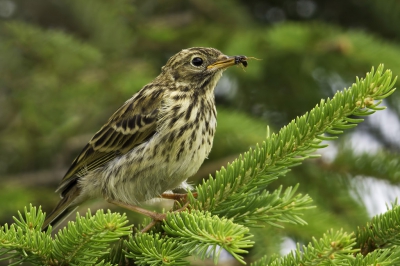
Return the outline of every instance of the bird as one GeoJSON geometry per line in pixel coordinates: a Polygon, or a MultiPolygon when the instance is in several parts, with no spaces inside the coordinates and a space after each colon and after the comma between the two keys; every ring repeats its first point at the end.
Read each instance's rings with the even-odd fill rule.
{"type": "Polygon", "coordinates": [[[71,164],[56,191],[60,193],[61,199],[54,209],[48,216],[41,229],[46,231],[49,226],[55,227],[87,199],[101,197],[111,203],[148,216],[154,219],[161,219],[156,214],[139,206],[141,202],[163,196],[169,199],[167,191],[177,188],[191,189],[186,180],[197,172],[203,162],[210,153],[217,124],[217,114],[214,96],[214,89],[222,74],[228,67],[238,65],[247,66],[247,56],[228,56],[214,48],[195,47],[182,50],[171,57],[161,69],[161,73],[151,82],[146,85],[123,104],[94,135],[71,164]]]}

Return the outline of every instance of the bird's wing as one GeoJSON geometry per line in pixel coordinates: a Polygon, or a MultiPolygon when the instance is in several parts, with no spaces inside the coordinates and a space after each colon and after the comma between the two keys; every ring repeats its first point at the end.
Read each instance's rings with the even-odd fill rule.
{"type": "Polygon", "coordinates": [[[149,98],[139,97],[134,97],[128,101],[112,115],[108,121],[92,138],[73,162],[69,169],[62,180],[58,190],[64,191],[81,176],[85,175],[87,172],[102,166],[116,157],[124,154],[136,146],[147,140],[155,134],[157,126],[157,119],[162,98],[162,93],[156,91],[149,98]]]}

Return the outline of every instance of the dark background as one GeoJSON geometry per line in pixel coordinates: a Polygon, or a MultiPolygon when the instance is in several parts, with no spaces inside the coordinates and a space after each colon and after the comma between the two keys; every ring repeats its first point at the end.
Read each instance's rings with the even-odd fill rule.
{"type": "MultiPolygon", "coordinates": [[[[359,77],[382,63],[396,75],[400,74],[400,0],[285,1],[183,0],[160,1],[152,0],[141,1],[77,0],[62,1],[46,0],[0,0],[0,218],[1,224],[13,221],[12,216],[29,204],[41,205],[48,213],[55,205],[59,197],[54,191],[70,163],[90,138],[122,103],[157,75],[170,56],[187,47],[200,46],[214,47],[229,55],[241,54],[262,59],[250,62],[245,72],[240,67],[227,70],[216,91],[218,110],[218,126],[212,153],[198,174],[189,180],[195,184],[265,138],[268,124],[274,132],[293,119],[312,109],[322,98],[332,97],[336,91],[350,86],[359,77]]],[[[396,92],[383,103],[390,108],[374,115],[356,128],[348,131],[326,149],[321,150],[322,158],[310,160],[273,184],[271,190],[281,185],[287,187],[300,183],[300,192],[311,195],[317,208],[306,212],[303,218],[309,222],[308,226],[286,226],[284,230],[270,227],[255,230],[257,244],[248,256],[247,261],[292,247],[292,241],[306,243],[331,228],[344,230],[351,232],[368,221],[371,216],[385,210],[384,203],[392,201],[399,195],[400,166],[399,157],[400,139],[399,135],[400,94],[396,92]]],[[[80,210],[103,208],[115,208],[98,199],[82,206],[80,210]]],[[[130,215],[130,220],[135,223],[141,221],[141,217],[130,215]]],[[[160,208],[158,203],[148,208],[160,208]]],[[[160,204],[166,208],[172,203],[160,204]]]]}

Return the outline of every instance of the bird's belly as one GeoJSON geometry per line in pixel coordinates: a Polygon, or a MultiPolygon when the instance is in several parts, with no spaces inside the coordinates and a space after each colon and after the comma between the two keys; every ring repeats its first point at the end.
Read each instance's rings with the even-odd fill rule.
{"type": "Polygon", "coordinates": [[[96,175],[100,179],[96,188],[88,192],[94,194],[100,193],[106,198],[116,200],[127,203],[133,204],[154,198],[166,191],[178,187],[188,178],[196,173],[211,150],[216,124],[216,118],[210,118],[207,123],[202,121],[199,127],[192,130],[188,130],[180,135],[178,130],[173,130],[165,134],[156,133],[151,140],[136,147],[131,151],[124,155],[111,161],[96,175]],[[171,135],[176,137],[171,139],[171,135]]]}
{"type": "Polygon", "coordinates": [[[172,177],[176,176],[176,179],[180,177],[183,179],[179,183],[184,181],[196,173],[204,161],[207,157],[211,150],[213,141],[213,135],[207,134],[203,135],[201,131],[197,134],[197,138],[195,140],[191,140],[187,137],[185,145],[186,147],[185,151],[180,154],[179,155],[180,147],[177,147],[174,153],[171,154],[176,157],[176,161],[167,166],[168,170],[168,175],[172,177]]]}

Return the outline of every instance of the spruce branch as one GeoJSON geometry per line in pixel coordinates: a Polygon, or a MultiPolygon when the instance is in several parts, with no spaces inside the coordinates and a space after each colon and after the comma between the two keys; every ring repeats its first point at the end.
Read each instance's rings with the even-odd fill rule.
{"type": "Polygon", "coordinates": [[[77,215],[77,222],[70,222],[67,228],[60,230],[53,241],[51,234],[51,227],[45,232],[41,231],[45,216],[40,207],[38,209],[31,205],[29,209],[25,208],[24,215],[18,213],[19,218],[14,218],[15,223],[10,226],[6,225],[1,228],[0,233],[0,255],[7,255],[0,260],[10,260],[14,261],[9,265],[15,265],[24,262],[30,262],[36,265],[64,265],[89,264],[100,263],[99,259],[103,254],[108,254],[110,244],[131,233],[131,226],[126,226],[127,222],[126,216],[108,211],[106,214],[101,211],[97,211],[95,216],[91,216],[90,209],[84,218],[77,215]]]}
{"type": "Polygon", "coordinates": [[[233,218],[236,223],[245,224],[250,227],[256,227],[263,226],[258,223],[260,221],[276,227],[283,227],[278,223],[290,223],[302,225],[308,224],[298,216],[302,216],[301,211],[311,208],[312,199],[307,195],[295,194],[299,186],[297,184],[294,188],[289,187],[282,192],[282,185],[271,193],[268,191],[263,191],[257,195],[254,194],[243,197],[241,207],[237,208],[231,208],[225,212],[225,216],[233,218]],[[246,212],[237,211],[242,209],[246,209],[246,212]]]}
{"type": "Polygon", "coordinates": [[[314,265],[347,265],[358,266],[381,265],[396,265],[400,263],[400,246],[395,246],[384,249],[377,249],[369,253],[364,255],[360,253],[354,256],[354,252],[358,249],[353,249],[356,245],[355,239],[353,234],[349,235],[341,231],[335,233],[331,230],[318,241],[315,239],[306,247],[301,250],[299,245],[297,245],[297,249],[284,257],[281,257],[277,255],[269,256],[271,257],[265,256],[250,265],[253,266],[265,266],[314,265]]]}
{"type": "Polygon", "coordinates": [[[77,214],[76,222],[69,222],[67,227],[59,231],[54,240],[54,260],[59,264],[84,263],[88,264],[97,262],[98,257],[109,253],[109,249],[110,243],[117,241],[124,236],[128,236],[131,232],[131,226],[125,226],[128,222],[126,216],[118,213],[111,213],[110,209],[106,214],[101,210],[97,211],[94,217],[88,209],[86,216],[82,217],[77,214]]]}
{"type": "Polygon", "coordinates": [[[236,224],[231,220],[199,211],[193,211],[190,213],[186,212],[172,213],[168,213],[163,228],[166,233],[170,236],[179,238],[180,243],[192,254],[198,255],[202,259],[212,256],[214,259],[214,263],[217,263],[221,252],[223,248],[241,263],[245,263],[242,256],[238,254],[248,253],[246,249],[252,247],[254,243],[250,238],[252,238],[248,228],[241,225],[236,224]]]}
{"type": "Polygon", "coordinates": [[[0,258],[0,260],[14,260],[14,262],[9,265],[16,265],[25,262],[37,262],[40,264],[45,264],[50,258],[50,254],[52,247],[52,239],[49,232],[41,232],[41,227],[44,221],[45,217],[40,207],[38,209],[30,204],[29,211],[25,206],[24,211],[24,215],[18,212],[19,219],[15,217],[14,218],[15,223],[10,226],[6,224],[0,228],[0,256],[7,254],[7,257],[0,258]]]}
{"type": "MultiPolygon", "coordinates": [[[[256,214],[256,211],[243,206],[243,197],[247,197],[251,202],[251,197],[256,196],[263,192],[271,182],[284,175],[293,167],[298,165],[308,158],[317,157],[314,152],[318,149],[328,146],[320,143],[324,140],[333,140],[346,129],[352,128],[364,120],[359,118],[353,118],[353,116],[365,116],[386,108],[380,106],[382,100],[392,94],[396,78],[392,79],[392,74],[390,70],[383,71],[383,65],[380,65],[375,72],[374,67],[363,79],[357,78],[355,83],[348,89],[336,93],[332,99],[321,100],[320,104],[304,115],[293,120],[276,134],[271,134],[263,143],[245,153],[225,168],[223,167],[206,181],[196,187],[198,195],[197,200],[189,193],[190,204],[196,209],[206,210],[220,216],[233,217],[231,210],[238,210],[234,217],[239,217],[251,213],[256,214]]],[[[243,221],[258,220],[249,216],[247,220],[233,221],[249,225],[243,221]]],[[[267,224],[268,219],[262,221],[267,224]]],[[[269,215],[280,215],[278,213],[269,215]]]]}
{"type": "Polygon", "coordinates": [[[357,245],[361,250],[361,254],[365,255],[377,249],[388,248],[395,246],[400,246],[400,207],[396,201],[388,211],[382,214],[373,217],[371,221],[364,227],[358,228],[357,235],[357,245]]]}
{"type": "Polygon", "coordinates": [[[161,234],[138,233],[132,237],[132,235],[126,243],[129,251],[127,252],[126,257],[131,258],[135,260],[135,264],[140,265],[150,265],[154,266],[159,265],[188,265],[188,261],[184,260],[189,256],[189,254],[186,249],[175,240],[171,238],[161,237],[161,234]]]}
{"type": "Polygon", "coordinates": [[[105,262],[109,262],[114,265],[123,265],[126,260],[125,254],[126,246],[126,239],[128,239],[128,236],[127,237],[123,237],[121,238],[115,243],[111,246],[110,251],[109,253],[99,259],[105,261],[105,262]]]}
{"type": "Polygon", "coordinates": [[[360,253],[356,255],[354,259],[349,259],[347,265],[359,266],[382,265],[399,265],[400,263],[400,249],[399,245],[394,247],[385,249],[381,249],[373,250],[375,251],[369,253],[365,256],[361,254],[360,253]]]}
{"type": "Polygon", "coordinates": [[[128,251],[126,257],[134,259],[136,264],[141,265],[158,265],[162,264],[173,265],[186,265],[187,261],[183,259],[191,255],[196,255],[202,259],[213,257],[214,263],[218,263],[219,258],[222,251],[224,249],[240,262],[245,263],[242,256],[239,254],[247,253],[246,249],[252,247],[254,243],[247,227],[233,223],[231,220],[199,211],[194,210],[190,213],[186,212],[168,213],[162,227],[166,235],[162,238],[160,234],[139,233],[129,239],[127,243],[128,251]]]}
{"type": "Polygon", "coordinates": [[[355,240],[354,235],[342,231],[335,232],[331,229],[319,240],[313,238],[311,243],[301,248],[298,243],[296,250],[283,257],[276,257],[269,259],[265,257],[256,262],[251,264],[253,266],[280,266],[303,265],[349,265],[347,264],[343,264],[344,261],[348,261],[353,259],[353,255],[352,253],[356,251],[353,247],[355,244],[355,240]]]}

